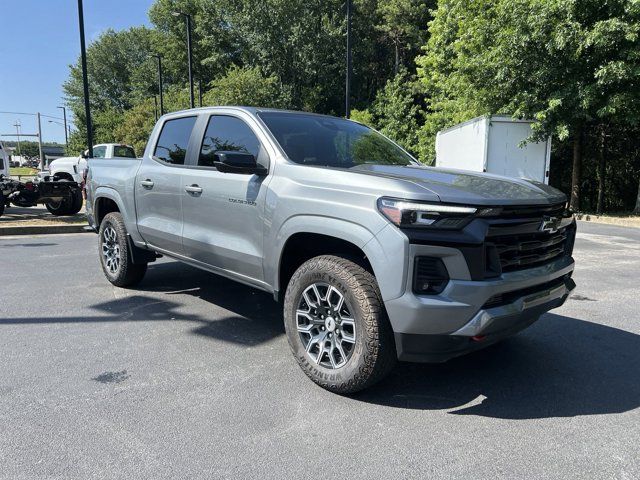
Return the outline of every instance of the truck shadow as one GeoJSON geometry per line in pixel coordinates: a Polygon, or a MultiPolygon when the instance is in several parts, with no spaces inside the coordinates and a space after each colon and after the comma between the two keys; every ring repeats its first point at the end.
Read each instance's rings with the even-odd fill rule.
{"type": "Polygon", "coordinates": [[[443,410],[456,415],[471,415],[507,419],[525,419],[620,413],[640,407],[640,335],[610,327],[555,314],[546,314],[536,324],[517,336],[479,352],[436,365],[412,364],[399,364],[387,379],[370,389],[354,397],[360,401],[397,408],[443,410]]]}
{"type": "MultiPolygon", "coordinates": [[[[622,413],[640,407],[640,335],[615,328],[556,314],[546,314],[536,324],[517,336],[484,350],[440,364],[431,365],[400,363],[387,379],[363,392],[352,396],[350,400],[393,408],[421,410],[441,410],[449,414],[479,416],[504,419],[529,419],[622,413]]],[[[146,278],[136,289],[138,294],[91,305],[101,316],[22,318],[0,319],[0,325],[19,324],[165,321],[194,323],[193,334],[250,348],[284,335],[281,305],[274,302],[271,295],[175,262],[160,262],[151,266],[146,278]],[[184,295],[191,295],[205,302],[209,313],[192,313],[192,302],[184,302],[184,295]]],[[[288,345],[280,341],[281,355],[290,356],[288,345]]],[[[311,396],[315,387],[308,383],[311,396]]]]}
{"type": "MultiPolygon", "coordinates": [[[[640,336],[620,329],[555,314],[545,314],[540,321],[519,335],[485,350],[440,364],[431,365],[400,363],[386,380],[361,393],[351,396],[353,400],[396,408],[442,410],[458,415],[473,415],[509,419],[564,417],[625,412],[640,407],[640,336]]],[[[225,341],[248,345],[254,345],[284,334],[281,305],[274,302],[271,295],[171,261],[154,265],[141,288],[151,291],[163,290],[170,295],[187,293],[233,313],[231,317],[217,321],[204,321],[193,333],[225,341]]],[[[282,355],[289,355],[288,345],[282,344],[282,355]]]]}
{"type": "Polygon", "coordinates": [[[169,296],[190,295],[198,298],[214,306],[216,310],[223,309],[232,314],[214,321],[204,318],[192,319],[202,324],[193,330],[194,334],[201,335],[224,341],[250,346],[266,342],[284,333],[284,326],[282,318],[282,307],[274,301],[271,294],[232,281],[220,276],[213,274],[176,262],[163,262],[150,265],[146,278],[136,290],[151,292],[163,292],[169,296]]]}

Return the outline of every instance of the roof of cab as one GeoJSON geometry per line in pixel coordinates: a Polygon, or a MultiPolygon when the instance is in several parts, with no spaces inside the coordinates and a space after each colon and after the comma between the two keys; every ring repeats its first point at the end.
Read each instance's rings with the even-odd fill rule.
{"type": "Polygon", "coordinates": [[[173,116],[190,113],[205,113],[209,111],[226,110],[234,110],[243,111],[255,115],[259,113],[280,113],[295,114],[319,116],[323,117],[340,118],[334,116],[302,111],[271,108],[240,106],[208,106],[204,107],[199,107],[191,109],[185,109],[168,113],[164,116],[173,116]]]}

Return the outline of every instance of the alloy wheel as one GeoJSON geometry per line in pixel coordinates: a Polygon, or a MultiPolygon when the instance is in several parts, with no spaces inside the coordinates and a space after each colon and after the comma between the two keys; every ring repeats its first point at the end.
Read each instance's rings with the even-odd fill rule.
{"type": "Polygon", "coordinates": [[[356,337],[355,320],[343,293],[336,287],[326,283],[318,282],[307,287],[303,292],[299,300],[296,312],[296,320],[297,330],[306,352],[313,362],[326,368],[336,369],[345,365],[351,357],[355,348],[356,337]]]}
{"type": "Polygon", "coordinates": [[[105,264],[110,273],[115,274],[119,270],[121,258],[120,255],[120,247],[115,229],[111,226],[107,226],[103,231],[102,240],[102,252],[105,264]]]}

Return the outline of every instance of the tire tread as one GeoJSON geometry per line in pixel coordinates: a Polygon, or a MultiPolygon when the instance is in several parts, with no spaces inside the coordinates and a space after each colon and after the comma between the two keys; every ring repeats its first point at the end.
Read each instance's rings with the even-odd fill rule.
{"type": "MultiPolygon", "coordinates": [[[[345,281],[359,305],[360,309],[364,314],[362,319],[364,328],[367,333],[367,344],[363,350],[365,354],[356,374],[351,376],[347,381],[339,384],[315,376],[309,367],[308,362],[302,362],[298,359],[301,367],[310,379],[325,389],[342,394],[353,393],[367,388],[380,380],[392,370],[397,360],[393,333],[388,320],[377,282],[373,274],[346,257],[331,255],[322,255],[311,259],[303,264],[294,274],[291,279],[285,297],[284,313],[292,311],[293,304],[296,300],[291,292],[291,286],[296,284],[304,275],[312,271],[324,271],[345,281]]],[[[289,344],[293,349],[292,338],[288,336],[289,344]]]]}

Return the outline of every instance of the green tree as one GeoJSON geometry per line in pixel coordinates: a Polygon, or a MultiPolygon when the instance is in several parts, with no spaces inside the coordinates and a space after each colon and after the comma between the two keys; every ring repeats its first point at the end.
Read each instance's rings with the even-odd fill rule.
{"type": "MultiPolygon", "coordinates": [[[[20,150],[21,156],[29,158],[35,158],[39,157],[39,146],[37,142],[27,141],[20,141],[20,150]]],[[[16,152],[17,155],[17,149],[16,152]]]]}
{"type": "MultiPolygon", "coordinates": [[[[89,85],[89,93],[96,144],[100,139],[112,138],[114,129],[123,113],[141,99],[154,94],[157,90],[157,78],[154,64],[149,61],[148,54],[156,50],[157,36],[154,31],[145,27],[134,27],[127,30],[116,32],[108,29],[87,47],[87,65],[89,85]]],[[[86,120],[84,112],[84,99],[80,59],[70,67],[70,75],[63,85],[66,103],[72,111],[78,131],[86,132],[86,120]]],[[[73,138],[79,142],[84,135],[78,135],[73,138]]],[[[78,147],[74,143],[73,150],[78,147]]]]}
{"type": "Polygon", "coordinates": [[[398,74],[402,65],[413,68],[413,59],[419,48],[426,41],[427,26],[430,16],[430,9],[435,6],[436,1],[414,0],[390,0],[378,2],[377,12],[380,17],[380,23],[376,26],[384,35],[385,39],[392,44],[394,55],[394,73],[398,74]]]}
{"type": "Polygon", "coordinates": [[[115,134],[118,141],[132,146],[138,156],[142,156],[147,142],[155,123],[155,106],[152,100],[147,99],[127,111],[124,115],[123,121],[119,124],[115,130],[115,134]]]}
{"type": "Polygon", "coordinates": [[[289,92],[285,92],[275,76],[265,77],[258,67],[250,68],[242,68],[235,66],[229,70],[225,76],[213,81],[209,85],[209,90],[205,95],[203,100],[205,105],[232,105],[255,106],[278,108],[290,108],[290,99],[289,92]]]}
{"type": "Polygon", "coordinates": [[[420,128],[424,121],[424,102],[420,86],[415,77],[408,74],[405,70],[401,70],[394,78],[389,80],[385,86],[379,92],[370,109],[373,115],[375,123],[382,133],[391,138],[412,153],[428,163],[430,159],[423,151],[420,139],[420,128]]]}
{"type": "MultiPolygon", "coordinates": [[[[634,124],[639,120],[640,89],[632,87],[637,82],[639,67],[640,4],[630,0],[615,0],[604,2],[597,0],[498,0],[482,1],[442,0],[430,25],[430,37],[423,56],[417,59],[419,75],[428,96],[429,115],[422,133],[431,140],[438,129],[478,115],[494,113],[504,113],[535,119],[533,140],[555,134],[559,140],[571,139],[573,147],[571,202],[573,208],[579,209],[582,159],[585,133],[591,132],[594,126],[608,122],[634,124]]],[[[432,139],[427,148],[434,148],[432,139]]]]}

